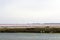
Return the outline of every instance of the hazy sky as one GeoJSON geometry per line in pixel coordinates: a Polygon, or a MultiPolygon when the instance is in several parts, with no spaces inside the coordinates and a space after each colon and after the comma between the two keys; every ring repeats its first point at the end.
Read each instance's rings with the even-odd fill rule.
{"type": "Polygon", "coordinates": [[[5,24],[5,23],[8,24],[6,23],[12,24],[10,23],[14,24],[25,23],[60,23],[60,0],[0,0],[0,23],[5,24]]]}

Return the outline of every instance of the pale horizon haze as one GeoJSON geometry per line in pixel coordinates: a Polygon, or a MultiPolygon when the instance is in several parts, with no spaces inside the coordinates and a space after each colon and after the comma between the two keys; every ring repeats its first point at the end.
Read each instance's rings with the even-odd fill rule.
{"type": "Polygon", "coordinates": [[[0,0],[0,24],[14,24],[27,23],[60,23],[60,0],[0,0]]]}

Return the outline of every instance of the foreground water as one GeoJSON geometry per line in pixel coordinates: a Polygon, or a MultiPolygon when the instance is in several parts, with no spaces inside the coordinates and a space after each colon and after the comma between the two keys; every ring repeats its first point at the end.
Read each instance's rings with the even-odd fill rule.
{"type": "Polygon", "coordinates": [[[60,40],[60,34],[56,33],[0,33],[0,40],[60,40]]]}

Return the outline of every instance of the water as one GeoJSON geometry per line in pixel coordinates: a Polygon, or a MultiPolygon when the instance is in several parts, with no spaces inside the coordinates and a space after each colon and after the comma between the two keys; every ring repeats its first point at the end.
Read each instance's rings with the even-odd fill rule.
{"type": "Polygon", "coordinates": [[[56,33],[0,33],[0,40],[60,40],[60,34],[56,33]]]}

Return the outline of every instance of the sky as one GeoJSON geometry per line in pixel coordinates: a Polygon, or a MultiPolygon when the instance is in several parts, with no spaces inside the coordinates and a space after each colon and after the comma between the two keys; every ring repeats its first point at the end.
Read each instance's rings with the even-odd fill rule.
{"type": "Polygon", "coordinates": [[[0,24],[14,24],[27,23],[60,23],[60,0],[0,0],[0,24]]]}

